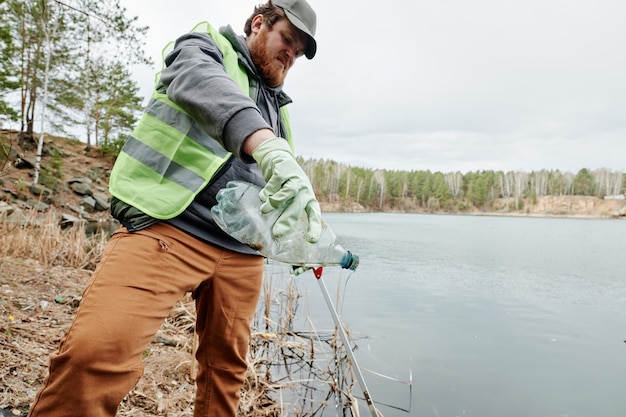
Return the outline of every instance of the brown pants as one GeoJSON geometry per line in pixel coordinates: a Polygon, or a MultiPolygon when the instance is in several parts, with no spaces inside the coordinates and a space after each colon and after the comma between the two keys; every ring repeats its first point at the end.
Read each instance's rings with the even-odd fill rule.
{"type": "Polygon", "coordinates": [[[95,417],[114,416],[121,401],[135,385],[143,373],[142,355],[176,302],[188,292],[193,292],[196,305],[199,343],[196,357],[198,361],[197,389],[194,411],[194,417],[220,417],[235,416],[247,366],[246,357],[250,335],[250,325],[254,315],[262,282],[263,257],[236,253],[208,245],[167,224],[159,223],[143,231],[132,233],[122,229],[112,236],[85,292],[73,323],[62,340],[58,352],[51,359],[49,375],[31,407],[30,417],[95,417]]]}

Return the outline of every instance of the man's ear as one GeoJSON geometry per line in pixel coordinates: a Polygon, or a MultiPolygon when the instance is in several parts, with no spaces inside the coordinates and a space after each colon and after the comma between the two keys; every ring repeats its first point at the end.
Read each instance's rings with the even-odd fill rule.
{"type": "Polygon", "coordinates": [[[251,32],[255,34],[257,34],[261,29],[263,22],[264,24],[264,19],[263,15],[259,14],[255,16],[254,16],[251,23],[251,32]]]}

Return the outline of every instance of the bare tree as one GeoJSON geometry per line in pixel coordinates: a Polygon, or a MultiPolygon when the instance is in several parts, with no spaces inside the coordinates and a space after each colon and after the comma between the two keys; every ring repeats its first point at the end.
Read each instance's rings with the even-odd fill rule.
{"type": "Polygon", "coordinates": [[[383,210],[384,208],[385,194],[385,174],[383,170],[375,170],[372,179],[374,181],[379,185],[379,210],[383,210]]]}
{"type": "Polygon", "coordinates": [[[44,79],[43,84],[43,93],[41,117],[40,123],[41,123],[40,133],[38,141],[35,167],[35,171],[33,179],[33,186],[38,184],[41,161],[44,141],[46,128],[46,112],[48,96],[48,86],[51,58],[53,51],[53,47],[52,40],[55,39],[55,35],[57,28],[53,25],[49,24],[50,20],[50,7],[55,7],[49,5],[45,2],[42,2],[42,8],[40,17],[41,21],[41,28],[43,29],[44,37],[43,47],[44,53],[44,70],[43,75],[44,79]]]}
{"type": "Polygon", "coordinates": [[[454,198],[458,198],[461,192],[463,184],[463,175],[458,171],[454,172],[445,174],[446,183],[447,183],[451,194],[454,198]]]}
{"type": "Polygon", "coordinates": [[[513,179],[513,186],[515,202],[515,207],[518,208],[520,207],[520,200],[525,197],[528,187],[528,173],[524,172],[517,171],[512,173],[513,179]]]}

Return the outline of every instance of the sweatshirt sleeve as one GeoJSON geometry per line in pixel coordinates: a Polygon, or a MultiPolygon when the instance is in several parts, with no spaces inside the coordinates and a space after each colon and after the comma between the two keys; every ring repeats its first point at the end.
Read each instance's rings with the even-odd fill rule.
{"type": "Polygon", "coordinates": [[[200,33],[190,33],[179,37],[173,50],[166,58],[160,81],[165,89],[168,98],[186,110],[206,132],[227,150],[248,162],[252,162],[251,158],[242,151],[243,142],[248,136],[258,130],[270,127],[253,101],[244,93],[227,73],[223,63],[222,54],[209,35],[200,33]]]}

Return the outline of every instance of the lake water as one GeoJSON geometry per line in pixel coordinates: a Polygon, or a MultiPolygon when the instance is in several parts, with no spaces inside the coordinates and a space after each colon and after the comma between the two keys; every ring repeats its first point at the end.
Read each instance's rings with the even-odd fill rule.
{"type": "MultiPolygon", "coordinates": [[[[404,416],[547,417],[623,417],[626,410],[626,220],[603,220],[402,214],[324,214],[343,247],[359,255],[362,261],[355,274],[327,267],[323,279],[333,296],[341,289],[341,317],[360,346],[355,353],[374,401],[411,410],[407,412],[381,405],[380,409],[386,417],[404,416]],[[408,385],[369,373],[369,369],[407,382],[412,377],[411,390],[408,385]]],[[[316,281],[308,274],[297,278],[318,328],[332,321],[316,281]]],[[[352,392],[361,394],[357,384],[352,392]]],[[[360,415],[370,416],[366,408],[360,415]]]]}

